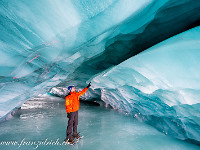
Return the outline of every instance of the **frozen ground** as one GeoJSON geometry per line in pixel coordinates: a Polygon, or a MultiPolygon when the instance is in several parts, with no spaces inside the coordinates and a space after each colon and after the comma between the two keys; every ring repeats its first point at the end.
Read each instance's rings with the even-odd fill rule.
{"type": "Polygon", "coordinates": [[[37,145],[39,141],[48,142],[58,141],[61,144],[63,139],[64,139],[67,125],[67,117],[64,106],[64,99],[49,96],[44,98],[36,98],[28,101],[23,105],[21,109],[16,112],[12,118],[4,122],[0,123],[0,149],[6,150],[23,149],[25,150],[30,149],[46,149],[50,150],[61,149],[75,149],[88,150],[111,149],[152,150],[160,149],[165,150],[198,150],[200,147],[165,135],[147,124],[139,122],[135,119],[129,116],[126,116],[120,113],[115,110],[107,109],[101,106],[97,106],[89,104],[82,103],[79,112],[79,124],[78,129],[81,134],[85,136],[79,143],[73,146],[68,145],[37,145]],[[19,145],[23,141],[21,146],[17,145],[5,145],[4,141],[17,141],[19,145]],[[31,145],[27,142],[35,142],[35,144],[31,145]]]}

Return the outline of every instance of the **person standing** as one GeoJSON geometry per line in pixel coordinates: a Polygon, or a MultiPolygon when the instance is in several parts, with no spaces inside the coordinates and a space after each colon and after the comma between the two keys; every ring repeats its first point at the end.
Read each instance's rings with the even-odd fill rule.
{"type": "Polygon", "coordinates": [[[85,93],[91,85],[91,82],[90,82],[87,87],[86,87],[81,91],[80,92],[76,92],[76,90],[74,86],[69,86],[68,89],[70,91],[68,95],[65,98],[65,107],[67,114],[68,119],[68,124],[66,134],[66,140],[65,138],[64,142],[68,142],[70,144],[74,144],[74,138],[78,138],[80,137],[77,132],[78,120],[79,101],[79,97],[85,93]],[[72,127],[73,129],[73,136],[72,133],[72,127]]]}

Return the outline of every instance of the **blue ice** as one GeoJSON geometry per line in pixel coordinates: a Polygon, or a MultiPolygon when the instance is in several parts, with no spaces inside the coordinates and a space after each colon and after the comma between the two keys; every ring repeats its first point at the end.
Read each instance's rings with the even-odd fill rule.
{"type": "Polygon", "coordinates": [[[199,67],[200,63],[199,59],[200,39],[200,1],[186,0],[164,0],[160,1],[156,0],[82,0],[42,0],[38,1],[32,0],[23,0],[19,1],[5,0],[0,0],[0,7],[0,116],[1,120],[7,120],[11,115],[13,110],[16,110],[24,104],[28,99],[42,95],[48,92],[54,95],[63,97],[68,92],[66,89],[68,85],[74,85],[81,89],[90,81],[92,81],[92,88],[82,98],[86,100],[94,101],[105,102],[106,107],[111,107],[131,116],[150,125],[166,135],[198,144],[200,140],[200,124],[199,113],[200,92],[199,67]]]}

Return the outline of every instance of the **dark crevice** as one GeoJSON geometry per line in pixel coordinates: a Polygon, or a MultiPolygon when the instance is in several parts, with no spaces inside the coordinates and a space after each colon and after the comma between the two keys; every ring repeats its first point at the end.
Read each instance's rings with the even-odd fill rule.
{"type": "Polygon", "coordinates": [[[192,28],[200,25],[200,1],[195,3],[189,0],[182,2],[178,2],[173,0],[167,3],[162,7],[158,11],[153,21],[148,24],[143,32],[139,34],[134,34],[138,32],[137,31],[127,34],[121,34],[107,42],[107,47],[106,47],[104,52],[93,58],[86,61],[79,66],[73,73],[73,77],[70,81],[77,79],[79,82],[88,80],[91,76],[107,69],[112,66],[117,65],[131,57],[132,57],[149,48],[171,37],[181,33],[188,30],[192,28]],[[108,43],[111,43],[111,41],[116,41],[109,45],[108,43]]]}

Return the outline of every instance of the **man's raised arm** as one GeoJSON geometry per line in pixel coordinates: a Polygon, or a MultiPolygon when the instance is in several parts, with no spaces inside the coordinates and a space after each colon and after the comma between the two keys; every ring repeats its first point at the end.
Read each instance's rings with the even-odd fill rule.
{"type": "Polygon", "coordinates": [[[91,85],[91,82],[90,82],[87,87],[85,87],[82,91],[78,92],[79,96],[82,96],[84,93],[85,95],[85,93],[91,85]]]}

